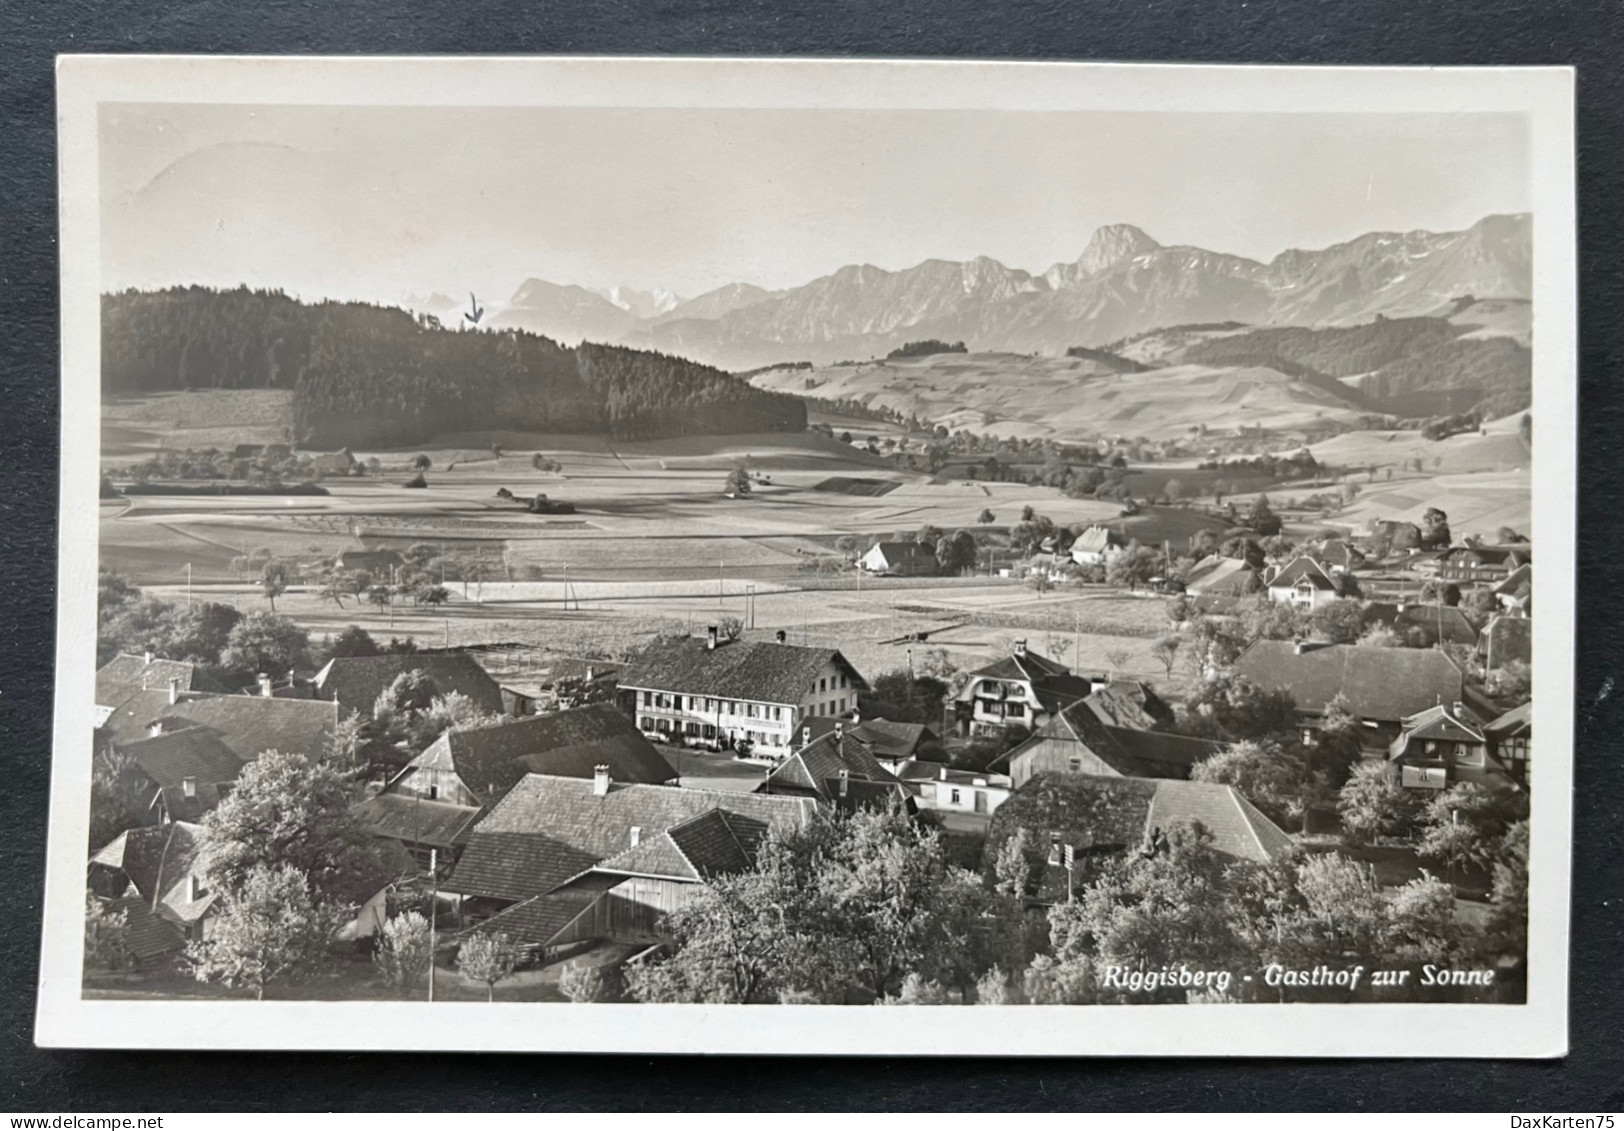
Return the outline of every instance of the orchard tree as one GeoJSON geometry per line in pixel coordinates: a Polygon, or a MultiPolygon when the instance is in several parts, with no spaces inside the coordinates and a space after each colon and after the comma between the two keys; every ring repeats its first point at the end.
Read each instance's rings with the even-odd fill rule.
{"type": "Polygon", "coordinates": [[[1198,682],[1191,690],[1179,718],[1181,730],[1186,734],[1228,741],[1263,738],[1295,730],[1298,724],[1295,701],[1288,691],[1263,689],[1242,676],[1229,672],[1220,672],[1198,682]]]}
{"type": "Polygon", "coordinates": [[[1422,858],[1445,863],[1452,870],[1461,867],[1488,868],[1494,863],[1509,828],[1528,817],[1527,793],[1507,787],[1491,788],[1469,782],[1459,782],[1433,796],[1427,803],[1422,816],[1417,851],[1422,858]]]}
{"type": "Polygon", "coordinates": [[[203,982],[218,981],[230,987],[251,989],[257,999],[263,999],[268,986],[314,972],[323,965],[341,918],[330,903],[324,901],[305,873],[294,863],[272,864],[259,861],[235,877],[236,882],[219,893],[209,935],[188,944],[186,957],[194,977],[203,982]]]}
{"type": "Polygon", "coordinates": [[[286,563],[273,559],[263,565],[258,582],[269,602],[271,611],[275,612],[275,599],[284,593],[288,587],[290,572],[286,563]]]}
{"type": "Polygon", "coordinates": [[[1404,835],[1412,829],[1420,807],[1413,794],[1400,783],[1397,773],[1387,763],[1363,762],[1356,766],[1338,794],[1337,810],[1345,830],[1354,843],[1368,843],[1381,836],[1404,835]]]}
{"type": "Polygon", "coordinates": [[[1192,780],[1233,786],[1278,824],[1300,827],[1306,813],[1310,779],[1307,761],[1298,747],[1271,739],[1258,739],[1233,743],[1216,754],[1195,763],[1191,770],[1192,780]]]}
{"type": "Polygon", "coordinates": [[[409,998],[432,965],[431,935],[430,924],[425,916],[416,911],[408,910],[387,919],[377,931],[373,960],[384,982],[401,996],[409,998]]]}
{"type": "Polygon", "coordinates": [[[1179,636],[1170,634],[1157,639],[1150,648],[1151,655],[1163,665],[1167,675],[1170,679],[1183,641],[1179,636]]]}
{"type": "Polygon", "coordinates": [[[996,516],[990,509],[984,508],[977,517],[977,524],[988,525],[996,522],[996,516]]]}
{"type": "Polygon", "coordinates": [[[956,531],[950,536],[940,539],[936,546],[936,555],[940,569],[946,574],[959,574],[976,564],[978,549],[974,535],[967,530],[961,529],[956,531]]]}
{"type": "Polygon", "coordinates": [[[521,955],[518,947],[510,936],[501,931],[480,931],[465,938],[459,947],[456,960],[459,971],[465,978],[487,986],[487,1001],[494,1002],[494,986],[509,977],[517,967],[521,955]]]}
{"type": "Polygon", "coordinates": [[[129,945],[128,914],[125,910],[112,911],[106,902],[92,895],[87,897],[84,925],[84,960],[86,970],[117,971],[127,967],[131,960],[129,945]]]}
{"type": "Polygon", "coordinates": [[[749,495],[752,490],[752,482],[748,470],[744,466],[740,465],[734,467],[728,474],[725,481],[725,492],[731,495],[740,497],[749,495]]]}

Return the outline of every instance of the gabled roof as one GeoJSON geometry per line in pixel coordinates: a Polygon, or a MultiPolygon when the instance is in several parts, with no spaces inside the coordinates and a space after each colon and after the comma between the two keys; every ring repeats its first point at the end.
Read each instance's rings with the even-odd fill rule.
{"type": "Polygon", "coordinates": [[[197,901],[188,900],[185,880],[197,863],[201,830],[197,825],[177,821],[166,825],[150,826],[127,830],[93,855],[89,863],[121,872],[143,900],[159,914],[176,922],[190,922],[202,916],[213,903],[216,894],[203,891],[197,901]]]}
{"type": "Polygon", "coordinates": [[[637,827],[649,838],[712,810],[723,810],[732,834],[751,853],[772,828],[799,828],[809,824],[818,810],[818,802],[805,798],[613,782],[605,795],[595,795],[593,781],[531,773],[522,779],[474,826],[467,846],[445,890],[517,901],[545,893],[605,859],[630,847],[630,829],[637,827]]]}
{"type": "Polygon", "coordinates": [[[386,792],[362,801],[352,808],[356,816],[375,836],[393,838],[405,842],[449,849],[466,842],[468,832],[480,812],[480,808],[386,792]]]}
{"type": "Polygon", "coordinates": [[[1289,836],[1264,815],[1233,786],[1191,781],[1162,780],[1158,782],[1146,819],[1148,827],[1166,829],[1175,824],[1200,822],[1213,836],[1215,850],[1231,858],[1263,863],[1291,849],[1292,843],[1289,836]]]}
{"type": "Polygon", "coordinates": [[[631,876],[654,876],[700,883],[715,875],[745,871],[753,865],[755,852],[747,850],[733,830],[729,815],[721,810],[713,809],[669,829],[595,865],[593,871],[631,876]]]}
{"type": "Polygon", "coordinates": [[[1444,552],[1443,559],[1450,562],[1458,561],[1494,566],[1506,566],[1509,570],[1531,562],[1531,544],[1508,544],[1492,546],[1462,546],[1452,547],[1444,552]]]}
{"type": "Polygon", "coordinates": [[[1365,556],[1362,552],[1344,540],[1332,538],[1323,540],[1316,548],[1322,560],[1331,564],[1346,567],[1351,567],[1363,561],[1365,556]]]}
{"type": "Polygon", "coordinates": [[[322,757],[328,742],[337,727],[342,707],[316,700],[280,698],[251,695],[234,695],[182,700],[172,705],[164,703],[151,721],[163,722],[167,730],[172,722],[209,728],[244,761],[252,761],[267,750],[301,754],[313,759],[322,757]]]}
{"type": "Polygon", "coordinates": [[[125,914],[124,944],[130,954],[138,960],[143,961],[183,948],[186,941],[184,934],[174,923],[156,914],[143,898],[131,896],[103,901],[107,913],[125,914]]]}
{"type": "Polygon", "coordinates": [[[209,727],[189,727],[184,729],[121,745],[121,750],[135,759],[142,769],[160,788],[180,786],[188,777],[198,783],[220,784],[234,782],[246,763],[209,727]]]}
{"type": "Polygon", "coordinates": [[[657,784],[676,780],[677,774],[668,762],[613,704],[603,703],[572,710],[472,728],[448,730],[410,764],[415,767],[433,767],[453,771],[482,804],[490,804],[527,773],[543,773],[566,777],[593,778],[596,765],[608,765],[613,780],[657,784]]]}
{"type": "Polygon", "coordinates": [[[1339,693],[1347,698],[1350,710],[1361,719],[1394,723],[1437,704],[1461,701],[1464,682],[1462,673],[1444,652],[1436,649],[1378,648],[1341,644],[1298,646],[1289,641],[1257,640],[1241,653],[1233,665],[1235,672],[1265,690],[1290,691],[1299,710],[1319,714],[1339,693]]]}
{"type": "Polygon", "coordinates": [[[1270,589],[1295,587],[1300,581],[1318,590],[1335,591],[1336,587],[1335,583],[1321,564],[1306,556],[1298,556],[1280,570],[1267,584],[1270,589]]]}
{"type": "Polygon", "coordinates": [[[1072,553],[1081,552],[1102,553],[1110,547],[1126,545],[1126,539],[1118,531],[1099,525],[1093,525],[1082,531],[1071,544],[1072,553]]]}
{"type": "Polygon", "coordinates": [[[1492,645],[1493,658],[1496,668],[1512,660],[1530,662],[1532,655],[1532,620],[1525,617],[1497,615],[1490,620],[1477,640],[1477,651],[1488,660],[1492,645]]]}
{"type": "Polygon", "coordinates": [[[830,732],[804,746],[774,767],[756,792],[769,794],[782,793],[817,797],[833,802],[839,794],[838,783],[843,770],[849,781],[856,780],[891,786],[900,785],[899,779],[879,763],[865,744],[857,740],[830,732]]]}
{"type": "MultiPolygon", "coordinates": [[[[1086,677],[1074,675],[1063,665],[1028,649],[1022,654],[1013,654],[970,673],[970,680],[985,678],[1028,683],[1044,711],[1051,714],[1090,694],[1094,684],[1086,677]]],[[[972,685],[968,683],[960,698],[969,698],[972,685]]]]}
{"type": "Polygon", "coordinates": [[[201,665],[190,662],[155,658],[148,660],[145,656],[120,653],[96,672],[96,704],[105,707],[115,707],[140,691],[167,691],[173,680],[181,691],[201,691],[222,692],[226,689],[206,674],[201,665]]]}
{"type": "Polygon", "coordinates": [[[915,541],[905,542],[885,541],[876,544],[870,551],[878,550],[888,564],[895,564],[906,561],[928,559],[933,563],[937,560],[934,550],[923,543],[915,541]]]}
{"type": "Polygon", "coordinates": [[[366,657],[340,657],[330,660],[314,679],[318,698],[336,701],[368,718],[379,693],[388,688],[400,674],[420,669],[433,681],[442,695],[454,690],[467,697],[477,706],[490,714],[501,714],[503,706],[499,687],[469,652],[423,652],[366,657]]]}
{"type": "Polygon", "coordinates": [[[1531,584],[1532,573],[1531,564],[1524,563],[1509,573],[1506,578],[1496,585],[1492,591],[1497,595],[1514,596],[1517,590],[1525,583],[1531,584]]]}
{"type": "Polygon", "coordinates": [[[1464,742],[1481,742],[1484,736],[1476,719],[1467,717],[1464,711],[1457,711],[1450,705],[1440,704],[1403,720],[1404,735],[1415,738],[1464,742]]]}
{"type": "Polygon", "coordinates": [[[863,743],[875,757],[890,760],[900,760],[912,757],[922,743],[935,739],[935,734],[924,724],[897,722],[881,718],[866,718],[859,720],[841,720],[827,716],[811,716],[803,721],[803,730],[810,730],[812,739],[818,739],[835,731],[837,724],[842,725],[846,739],[863,743]]]}
{"type": "Polygon", "coordinates": [[[931,781],[944,781],[952,785],[973,786],[979,785],[984,788],[1009,788],[1011,781],[1006,775],[991,771],[974,771],[955,768],[942,763],[911,760],[899,767],[897,775],[903,782],[916,783],[931,781]]]}
{"type": "MultiPolygon", "coordinates": [[[[171,711],[176,704],[171,704],[167,690],[135,691],[118,704],[103,720],[101,727],[117,744],[150,738],[152,724],[171,711]]],[[[182,692],[179,701],[190,701],[200,696],[182,692]]],[[[201,693],[201,697],[212,698],[214,693],[201,693]]]]}
{"type": "Polygon", "coordinates": [[[1176,713],[1155,692],[1148,684],[1138,680],[1112,679],[1095,685],[1094,690],[1086,700],[1093,711],[1107,725],[1143,730],[1152,730],[1173,725],[1176,713]]]}
{"type": "Polygon", "coordinates": [[[361,570],[376,575],[384,574],[393,569],[404,565],[404,558],[395,550],[347,550],[338,554],[338,564],[341,569],[350,570],[361,570]]]}
{"type": "Polygon", "coordinates": [[[1212,741],[1145,729],[1116,725],[1106,720],[1112,717],[1108,710],[1100,710],[1091,697],[1069,706],[1050,720],[1033,736],[995,760],[989,768],[1008,767],[1026,751],[1056,740],[1076,742],[1124,777],[1155,779],[1188,777],[1191,766],[1223,749],[1220,744],[1212,741]]]}
{"type": "Polygon", "coordinates": [[[1498,740],[1531,734],[1531,700],[1501,714],[1483,727],[1485,734],[1498,740]]]}
{"type": "Polygon", "coordinates": [[[1214,555],[1205,557],[1191,569],[1185,581],[1185,591],[1198,595],[1242,595],[1255,592],[1262,588],[1261,575],[1243,560],[1214,555]]]}
{"type": "Polygon", "coordinates": [[[564,888],[520,901],[468,929],[466,934],[487,933],[503,933],[521,945],[544,946],[597,899],[603,888],[582,884],[564,888]]]}
{"type": "Polygon", "coordinates": [[[1418,627],[1435,641],[1472,645],[1478,640],[1478,634],[1462,610],[1458,607],[1433,604],[1407,604],[1403,606],[1385,602],[1367,602],[1364,612],[1364,624],[1383,624],[1400,633],[1418,627]]]}
{"type": "Polygon", "coordinates": [[[689,638],[649,648],[622,671],[619,686],[798,706],[815,693],[818,675],[832,662],[847,672],[857,690],[867,690],[867,683],[838,650],[777,643],[737,640],[720,642],[712,649],[705,639],[689,638]]]}

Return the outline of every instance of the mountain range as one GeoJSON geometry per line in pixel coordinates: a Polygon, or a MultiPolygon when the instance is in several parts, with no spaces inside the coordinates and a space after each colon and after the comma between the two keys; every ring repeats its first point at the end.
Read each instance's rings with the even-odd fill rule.
{"type": "Polygon", "coordinates": [[[1229,321],[1278,326],[1347,326],[1387,318],[1431,314],[1464,295],[1517,300],[1531,297],[1531,216],[1490,215],[1462,232],[1373,232],[1321,250],[1286,250],[1267,262],[1190,246],[1164,246],[1136,226],[1120,223],[1097,229],[1076,259],[1035,274],[983,257],[963,262],[933,259],[899,271],[852,264],[801,286],[775,292],[738,282],[686,300],[667,291],[643,292],[618,287],[601,292],[530,278],[490,321],[491,326],[529,329],[568,343],[585,339],[661,350],[726,368],[741,369],[800,360],[819,363],[881,355],[909,340],[964,341],[973,350],[1059,355],[1072,346],[1102,346],[1160,327],[1229,321]]]}

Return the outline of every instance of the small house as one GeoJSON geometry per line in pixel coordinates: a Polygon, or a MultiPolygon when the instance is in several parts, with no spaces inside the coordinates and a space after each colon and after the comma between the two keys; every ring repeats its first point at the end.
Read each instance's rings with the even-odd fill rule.
{"type": "Polygon", "coordinates": [[[1340,598],[1339,587],[1326,568],[1308,556],[1299,556],[1265,579],[1269,600],[1303,609],[1316,609],[1340,598]]]}
{"type": "Polygon", "coordinates": [[[896,541],[879,542],[860,557],[860,567],[868,573],[892,576],[933,576],[938,572],[939,564],[933,547],[917,541],[896,542],[896,541]]]}
{"type": "Polygon", "coordinates": [[[1401,732],[1389,748],[1389,762],[1400,769],[1400,782],[1407,788],[1438,791],[1460,782],[1469,782],[1481,785],[1514,783],[1516,779],[1489,751],[1489,743],[1480,723],[1459,703],[1438,705],[1403,720],[1401,732]]]}

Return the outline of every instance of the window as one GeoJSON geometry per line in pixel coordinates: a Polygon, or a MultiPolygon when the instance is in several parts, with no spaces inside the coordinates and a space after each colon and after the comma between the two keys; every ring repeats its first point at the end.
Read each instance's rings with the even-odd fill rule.
{"type": "Polygon", "coordinates": [[[699,723],[690,721],[685,723],[685,733],[689,735],[695,735],[699,734],[699,723]]]}
{"type": "Polygon", "coordinates": [[[642,698],[641,699],[642,705],[646,707],[651,705],[653,697],[651,692],[645,689],[641,694],[642,698]]]}
{"type": "Polygon", "coordinates": [[[752,703],[747,706],[747,717],[751,718],[755,718],[759,717],[759,708],[757,704],[752,703]]]}
{"type": "Polygon", "coordinates": [[[427,797],[431,800],[436,800],[438,796],[438,786],[431,784],[428,789],[427,797]]]}
{"type": "Polygon", "coordinates": [[[950,790],[950,804],[961,804],[961,797],[960,790],[955,788],[950,790]]]}
{"type": "Polygon", "coordinates": [[[1082,769],[1082,759],[1079,755],[1069,758],[1069,768],[1072,772],[1076,772],[1080,773],[1082,769]]]}
{"type": "Polygon", "coordinates": [[[818,691],[821,693],[825,691],[827,680],[821,676],[818,681],[818,691]]]}
{"type": "Polygon", "coordinates": [[[639,730],[648,731],[653,729],[653,723],[651,718],[647,716],[640,716],[638,722],[639,730]]]}

